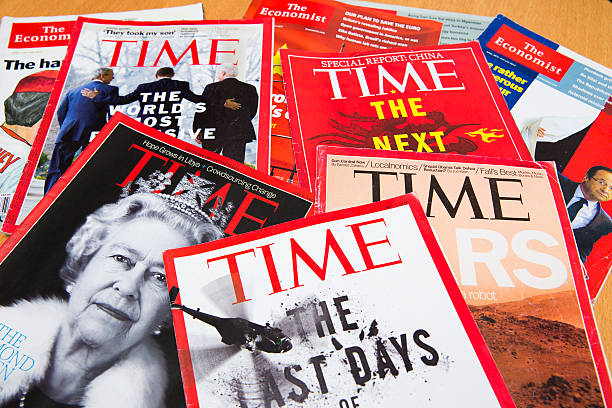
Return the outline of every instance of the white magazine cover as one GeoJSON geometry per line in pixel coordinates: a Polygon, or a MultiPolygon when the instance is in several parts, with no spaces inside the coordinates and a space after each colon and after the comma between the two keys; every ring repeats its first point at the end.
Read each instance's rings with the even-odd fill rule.
{"type": "Polygon", "coordinates": [[[362,7],[367,7],[384,10],[394,11],[400,16],[440,21],[444,24],[441,34],[439,44],[450,44],[473,41],[477,39],[478,37],[491,22],[494,17],[476,15],[454,12],[426,9],[393,4],[385,4],[368,1],[356,0],[340,0],[344,3],[362,7]]]}
{"type": "MultiPolygon", "coordinates": [[[[24,167],[44,110],[66,52],[73,26],[78,16],[74,15],[26,17],[3,17],[0,24],[0,74],[2,78],[0,82],[0,100],[2,104],[0,110],[0,155],[3,159],[0,169],[0,221],[4,221],[11,200],[24,167]],[[28,105],[26,115],[22,109],[24,103],[28,105]],[[8,121],[5,109],[10,110],[8,121]],[[32,92],[37,93],[32,103],[32,92]]],[[[90,14],[88,16],[130,20],[203,20],[203,12],[202,3],[183,6],[157,9],[90,14]]],[[[42,186],[42,182],[34,178],[33,187],[42,186]]],[[[24,204],[30,209],[37,201],[24,204]]]]}
{"type": "Polygon", "coordinates": [[[258,133],[265,139],[270,128],[269,119],[271,79],[272,19],[211,21],[171,21],[155,22],[103,20],[80,17],[75,26],[72,39],[23,173],[3,225],[3,230],[10,233],[32,209],[20,203],[36,203],[65,172],[73,160],[105,124],[114,113],[121,112],[172,136],[254,167],[257,159],[258,133]],[[231,156],[240,144],[236,137],[241,137],[242,159],[231,156]],[[227,99],[240,105],[230,110],[227,99]],[[83,96],[85,90],[98,94],[83,96]],[[38,179],[44,179],[43,187],[39,186],[38,179]]]}
{"type": "Polygon", "coordinates": [[[312,408],[333,407],[407,407],[430,408],[455,407],[516,407],[461,296],[416,196],[410,195],[306,218],[219,241],[164,251],[164,263],[173,311],[173,320],[187,405],[193,408],[262,407],[312,408]]]}

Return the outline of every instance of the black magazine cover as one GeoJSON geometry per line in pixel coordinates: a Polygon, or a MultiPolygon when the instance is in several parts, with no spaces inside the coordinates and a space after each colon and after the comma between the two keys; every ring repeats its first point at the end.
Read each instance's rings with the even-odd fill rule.
{"type": "Polygon", "coordinates": [[[45,406],[49,399],[66,405],[60,406],[175,407],[185,406],[170,313],[162,256],[164,250],[208,241],[253,230],[305,216],[313,205],[308,193],[233,161],[172,138],[124,115],[116,115],[3,246],[0,254],[0,406],[45,406]]]}

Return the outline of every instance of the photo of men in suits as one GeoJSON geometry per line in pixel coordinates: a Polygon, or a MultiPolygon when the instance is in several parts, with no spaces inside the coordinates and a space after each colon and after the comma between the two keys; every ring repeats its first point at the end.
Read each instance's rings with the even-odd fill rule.
{"type": "Polygon", "coordinates": [[[214,152],[242,163],[245,162],[246,145],[256,139],[256,134],[252,122],[257,112],[259,98],[256,87],[237,79],[238,69],[234,64],[224,63],[219,66],[216,73],[216,82],[206,85],[202,95],[206,102],[206,110],[195,114],[193,122],[194,133],[200,128],[199,136],[208,133],[202,129],[212,129],[213,139],[199,138],[203,148],[214,152]],[[231,103],[239,103],[239,109],[233,109],[231,103]]]}
{"type": "Polygon", "coordinates": [[[559,181],[568,212],[572,228],[578,248],[581,261],[584,263],[591,252],[595,243],[602,237],[612,232],[612,219],[602,208],[601,203],[612,199],[612,169],[604,166],[594,166],[589,169],[580,183],[570,180],[559,173],[559,181]]]}
{"type": "Polygon", "coordinates": [[[62,100],[57,110],[57,116],[60,127],[56,140],[45,182],[44,191],[46,195],[49,190],[66,171],[71,164],[77,151],[88,145],[93,132],[99,132],[106,123],[109,104],[104,102],[96,102],[82,95],[81,90],[86,89],[92,89],[96,88],[102,97],[118,95],[118,88],[109,84],[114,78],[114,71],[109,68],[99,68],[93,72],[91,81],[68,91],[62,100]]]}
{"type": "Polygon", "coordinates": [[[166,133],[177,138],[181,122],[181,101],[185,99],[198,104],[194,112],[205,111],[205,97],[195,94],[191,91],[189,82],[172,79],[175,74],[173,67],[162,67],[156,71],[155,81],[139,84],[134,91],[124,96],[99,94],[97,89],[83,89],[82,95],[92,99],[95,103],[103,103],[113,105],[123,105],[138,101],[140,108],[137,119],[146,125],[166,133]]]}

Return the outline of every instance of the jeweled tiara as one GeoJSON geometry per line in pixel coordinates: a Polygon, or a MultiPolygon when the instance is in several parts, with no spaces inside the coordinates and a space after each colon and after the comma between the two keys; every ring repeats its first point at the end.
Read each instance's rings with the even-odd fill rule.
{"type": "Polygon", "coordinates": [[[227,226],[234,208],[233,202],[224,203],[222,197],[218,196],[213,202],[209,199],[215,189],[216,184],[204,178],[186,173],[181,179],[173,191],[166,191],[172,183],[173,173],[166,173],[156,170],[146,178],[139,178],[125,186],[120,197],[124,198],[135,193],[152,193],[164,198],[172,208],[200,221],[213,223],[223,229],[227,226]]]}

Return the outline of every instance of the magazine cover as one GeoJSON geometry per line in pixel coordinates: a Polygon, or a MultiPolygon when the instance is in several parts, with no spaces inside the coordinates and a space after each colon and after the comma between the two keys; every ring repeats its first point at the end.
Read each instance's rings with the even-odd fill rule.
{"type": "Polygon", "coordinates": [[[273,88],[271,131],[267,163],[257,168],[287,182],[297,183],[297,171],[290,132],[279,50],[284,48],[328,52],[349,52],[363,50],[382,49],[400,46],[433,45],[438,44],[443,24],[436,21],[413,19],[382,12],[378,10],[347,5],[339,2],[323,0],[300,0],[289,2],[281,0],[252,0],[244,18],[274,17],[275,21],[274,33],[273,88]]]}
{"type": "Polygon", "coordinates": [[[11,232],[31,210],[22,206],[25,196],[41,197],[69,167],[74,157],[102,127],[113,113],[122,112],[174,137],[254,167],[257,162],[259,138],[265,146],[270,129],[269,110],[271,74],[272,20],[143,22],[130,22],[79,18],[72,34],[73,38],[30,154],[3,227],[5,232],[11,232]]]}
{"type": "Polygon", "coordinates": [[[462,44],[354,53],[347,55],[313,53],[281,49],[284,77],[291,120],[291,131],[301,187],[314,191],[316,147],[321,144],[406,151],[452,153],[526,159],[530,157],[476,42],[462,44]]]}
{"type": "Polygon", "coordinates": [[[404,197],[304,219],[218,242],[166,251],[164,256],[187,404],[194,407],[266,406],[311,407],[396,407],[409,405],[417,407],[477,406],[482,407],[515,407],[504,383],[458,289],[448,266],[415,196],[404,197]]]}
{"type": "Polygon", "coordinates": [[[162,257],[164,250],[208,241],[303,217],[309,212],[313,202],[301,190],[233,161],[156,131],[118,112],[0,250],[0,351],[0,407],[42,407],[52,402],[85,407],[185,407],[162,257]]]}
{"type": "Polygon", "coordinates": [[[477,40],[479,36],[487,27],[494,18],[490,17],[462,13],[412,7],[394,4],[386,4],[369,1],[357,0],[340,0],[344,3],[350,4],[362,7],[372,7],[396,13],[397,15],[411,18],[430,19],[444,23],[441,34],[439,44],[452,44],[473,41],[477,40]]]}
{"type": "MultiPolygon", "coordinates": [[[[0,222],[4,221],[12,197],[22,173],[60,67],[65,54],[72,30],[77,16],[31,17],[16,18],[4,16],[0,24],[0,74],[3,78],[0,84],[0,99],[2,103],[0,110],[0,137],[2,141],[0,146],[4,158],[0,172],[0,222]]],[[[203,19],[202,4],[194,4],[179,7],[116,13],[106,13],[93,15],[135,20],[188,19],[203,19]]]]}
{"type": "Polygon", "coordinates": [[[609,215],[612,211],[612,157],[609,153],[612,146],[612,70],[594,62],[519,25],[499,14],[479,39],[486,58],[525,141],[536,160],[554,161],[561,175],[560,181],[568,211],[575,202],[583,202],[582,206],[572,218],[572,225],[578,246],[580,257],[588,273],[588,285],[591,298],[595,300],[612,266],[612,236],[607,236],[612,230],[612,221],[609,215]],[[598,194],[590,195],[576,188],[582,182],[596,184],[598,194]]]}
{"type": "Polygon", "coordinates": [[[609,374],[596,326],[586,286],[553,164],[545,163],[453,155],[429,154],[322,146],[318,151],[316,212],[336,210],[413,192],[418,196],[458,282],[460,288],[517,406],[524,407],[608,407],[612,397],[609,374]]]}

